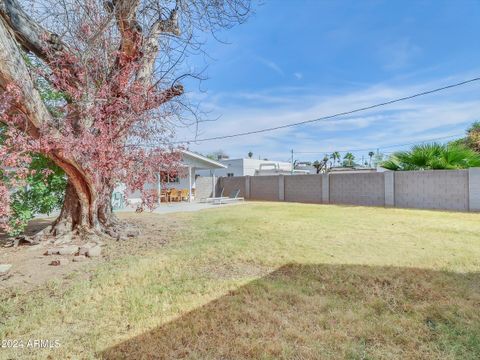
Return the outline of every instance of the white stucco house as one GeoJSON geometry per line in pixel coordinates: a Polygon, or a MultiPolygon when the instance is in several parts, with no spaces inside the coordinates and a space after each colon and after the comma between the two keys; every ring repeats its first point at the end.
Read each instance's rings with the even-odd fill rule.
{"type": "MultiPolygon", "coordinates": [[[[246,158],[240,158],[236,159],[221,159],[217,161],[225,166],[225,168],[216,170],[216,176],[228,177],[237,176],[251,176],[274,175],[278,175],[282,174],[286,175],[292,173],[292,166],[290,162],[275,161],[246,158]]],[[[200,171],[199,174],[204,175],[208,175],[208,172],[200,171]]],[[[301,171],[294,170],[295,174],[303,172],[301,171]]]]}
{"type": "MultiPolygon", "coordinates": [[[[160,195],[161,189],[170,189],[174,188],[178,190],[188,190],[188,199],[190,202],[194,200],[194,194],[197,184],[201,177],[208,177],[207,181],[211,181],[211,188],[214,195],[217,175],[215,171],[226,170],[226,165],[190,151],[182,150],[181,168],[178,175],[172,178],[168,177],[165,183],[160,182],[160,174],[161,168],[157,177],[158,181],[154,184],[146,184],[144,189],[151,190],[156,190],[160,195]],[[203,171],[204,176],[198,172],[203,171]]],[[[121,185],[115,189],[112,201],[115,208],[121,208],[126,205],[120,202],[126,197],[128,203],[133,205],[141,202],[141,195],[139,190],[131,194],[125,194],[125,187],[121,185]]]]}
{"type": "MultiPolygon", "coordinates": [[[[193,201],[192,190],[196,188],[197,179],[201,176],[210,177],[212,178],[212,186],[215,187],[215,179],[219,176],[216,172],[226,169],[226,165],[196,153],[185,150],[182,150],[182,165],[183,171],[180,171],[179,176],[173,179],[168,179],[166,183],[162,185],[166,188],[186,189],[189,190],[189,200],[193,201]],[[203,174],[199,173],[203,171],[203,174]]],[[[160,182],[157,182],[157,188],[161,186],[160,182]]]]}

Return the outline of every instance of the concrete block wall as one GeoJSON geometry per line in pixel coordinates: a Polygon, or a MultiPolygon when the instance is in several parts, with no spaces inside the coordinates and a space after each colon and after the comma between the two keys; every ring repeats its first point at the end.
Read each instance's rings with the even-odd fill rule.
{"type": "Polygon", "coordinates": [[[196,178],[195,183],[195,198],[198,199],[206,198],[214,196],[213,195],[213,181],[214,181],[213,177],[207,176],[200,176],[196,178]]]}
{"type": "Polygon", "coordinates": [[[300,176],[284,176],[284,181],[285,185],[284,190],[284,200],[292,202],[317,203],[322,203],[322,176],[314,175],[302,175],[300,176]]]}
{"type": "Polygon", "coordinates": [[[279,188],[279,176],[253,176],[249,177],[250,181],[250,194],[249,198],[254,200],[280,201],[279,188]]]}
{"type": "Polygon", "coordinates": [[[480,168],[470,168],[468,174],[468,179],[469,179],[468,183],[469,189],[468,188],[469,198],[469,211],[480,211],[480,168]]]}
{"type": "Polygon", "coordinates": [[[239,177],[224,177],[220,178],[216,191],[218,193],[215,195],[219,196],[223,187],[223,196],[228,196],[238,189],[240,190],[239,197],[249,198],[246,195],[246,182],[249,178],[245,176],[239,177]]]}
{"type": "Polygon", "coordinates": [[[284,175],[279,175],[278,178],[278,200],[281,201],[285,201],[285,179],[286,179],[284,175]]]}
{"type": "Polygon", "coordinates": [[[329,198],[329,202],[333,204],[347,204],[373,206],[385,206],[385,192],[384,173],[354,173],[352,174],[334,174],[330,175],[329,198]]]}
{"type": "Polygon", "coordinates": [[[408,208],[435,209],[462,211],[480,211],[480,167],[466,170],[444,170],[346,174],[255,176],[220,178],[218,188],[224,187],[224,195],[228,196],[233,189],[241,189],[241,195],[247,199],[256,200],[303,202],[308,203],[343,204],[408,208]]]}
{"type": "Polygon", "coordinates": [[[430,171],[403,171],[395,173],[395,206],[403,208],[421,208],[450,210],[465,211],[469,210],[468,177],[468,170],[432,170],[430,171]]]}
{"type": "Polygon", "coordinates": [[[322,177],[322,203],[327,204],[330,202],[330,178],[329,174],[323,174],[322,177]]]}
{"type": "Polygon", "coordinates": [[[385,206],[388,207],[394,207],[395,205],[395,173],[390,171],[384,173],[384,186],[385,206]]]}

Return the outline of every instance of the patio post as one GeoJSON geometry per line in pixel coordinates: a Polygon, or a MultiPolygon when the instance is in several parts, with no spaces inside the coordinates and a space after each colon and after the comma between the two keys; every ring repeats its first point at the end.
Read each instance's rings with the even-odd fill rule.
{"type": "Polygon", "coordinates": [[[189,188],[189,194],[188,201],[191,202],[192,202],[192,177],[191,170],[192,170],[191,166],[188,166],[188,172],[189,188]]]}
{"type": "Polygon", "coordinates": [[[158,205],[161,205],[161,180],[160,173],[157,173],[157,189],[158,201],[158,205]]]}
{"type": "Polygon", "coordinates": [[[215,169],[213,169],[212,172],[212,197],[216,197],[216,184],[215,173],[215,169]]]}

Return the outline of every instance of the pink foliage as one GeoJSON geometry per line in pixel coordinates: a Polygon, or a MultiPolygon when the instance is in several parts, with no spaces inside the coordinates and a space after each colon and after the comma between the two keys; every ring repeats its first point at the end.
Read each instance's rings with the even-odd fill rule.
{"type": "MultiPolygon", "coordinates": [[[[21,92],[15,84],[10,84],[0,100],[0,121],[7,125],[4,144],[0,144],[0,219],[7,220],[9,212],[9,189],[20,186],[29,173],[28,166],[30,161],[29,154],[37,152],[53,158],[58,156],[78,165],[91,182],[100,196],[110,196],[111,189],[118,183],[124,183],[129,191],[141,190],[146,205],[153,206],[155,199],[144,190],[146,183],[154,183],[160,170],[175,169],[179,166],[180,154],[171,144],[172,135],[165,124],[167,115],[157,111],[166,101],[165,95],[156,88],[136,80],[135,75],[138,69],[137,61],[116,51],[109,54],[111,58],[120,59],[121,66],[106,76],[106,62],[94,52],[80,58],[70,52],[56,53],[48,69],[44,65],[31,70],[35,78],[45,80],[55,90],[62,94],[64,100],[51,101],[48,105],[56,115],[55,120],[59,122],[54,126],[48,123],[43,124],[39,130],[40,136],[31,137],[24,125],[27,120],[14,108],[23,101],[21,92]],[[144,143],[156,143],[154,148],[145,148],[144,143]],[[92,84],[92,78],[97,82],[92,84]]],[[[83,23],[78,29],[79,37],[88,37],[92,31],[92,25],[83,23]]]]}

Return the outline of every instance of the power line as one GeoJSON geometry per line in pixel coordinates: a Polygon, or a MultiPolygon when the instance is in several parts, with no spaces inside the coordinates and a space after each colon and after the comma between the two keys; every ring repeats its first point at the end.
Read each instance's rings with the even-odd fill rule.
{"type": "MultiPolygon", "coordinates": [[[[441,137],[433,138],[425,140],[419,141],[400,144],[389,145],[381,147],[374,147],[359,149],[342,150],[336,151],[340,153],[349,152],[359,152],[371,150],[384,149],[392,148],[411,145],[419,144],[432,141],[443,140],[464,135],[463,133],[459,134],[458,134],[441,137]]],[[[296,151],[293,153],[298,154],[322,154],[327,153],[333,151],[300,151],[298,152],[296,151]]]]}
{"type": "Polygon", "coordinates": [[[317,118],[273,127],[227,135],[207,138],[173,142],[174,144],[185,143],[194,143],[217,140],[250,135],[267,132],[311,123],[329,120],[338,117],[352,114],[388,105],[427,95],[443,91],[449,89],[465,85],[474,82],[479,81],[480,77],[476,77],[471,79],[441,87],[407,96],[398,98],[384,102],[379,103],[347,111],[337,113],[317,118]]]}

